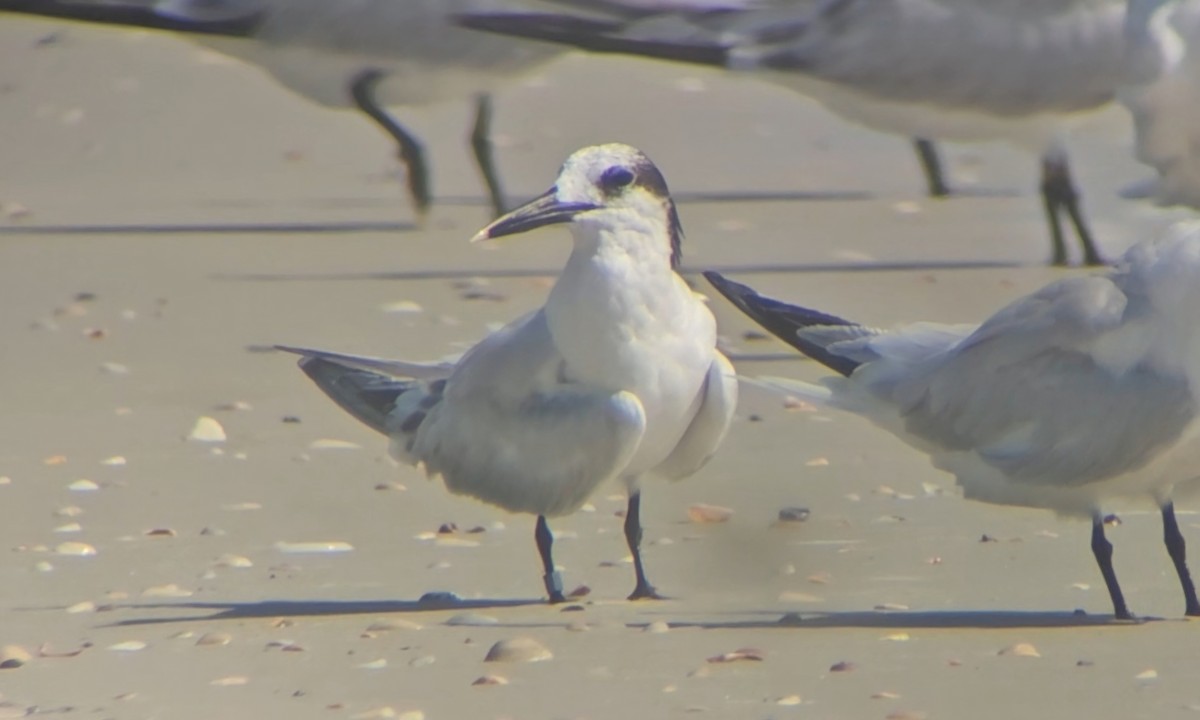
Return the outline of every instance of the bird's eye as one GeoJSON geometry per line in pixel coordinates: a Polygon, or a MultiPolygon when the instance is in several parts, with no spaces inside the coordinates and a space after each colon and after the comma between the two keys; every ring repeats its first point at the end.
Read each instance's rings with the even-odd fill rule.
{"type": "Polygon", "coordinates": [[[602,175],[600,179],[601,188],[607,193],[615,192],[633,183],[635,177],[633,172],[625,167],[615,166],[606,170],[602,175]]]}

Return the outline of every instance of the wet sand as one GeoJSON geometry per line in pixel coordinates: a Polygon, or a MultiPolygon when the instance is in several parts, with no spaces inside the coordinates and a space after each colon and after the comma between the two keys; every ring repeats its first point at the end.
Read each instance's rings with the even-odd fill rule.
{"type": "MultiPolygon", "coordinates": [[[[0,18],[0,244],[0,437],[0,645],[20,645],[34,656],[22,667],[0,670],[0,713],[125,718],[827,718],[1188,718],[1200,708],[1194,673],[1196,631],[1186,620],[1155,512],[1124,510],[1110,535],[1131,609],[1160,621],[1115,625],[1082,525],[1037,512],[968,504],[920,455],[856,417],[794,408],[748,388],[723,451],[699,475],[680,483],[647,482],[643,507],[650,577],[671,601],[626,603],[634,579],[620,531],[621,489],[602,489],[588,511],[554,522],[566,585],[591,591],[570,608],[544,606],[531,521],[458,497],[387,459],[383,440],[332,406],[283,355],[258,350],[278,342],[422,359],[456,352],[540,302],[569,248],[560,231],[513,239],[486,250],[466,243],[488,213],[465,143],[466,104],[403,112],[428,145],[440,201],[423,226],[415,224],[385,138],[357,114],[315,108],[250,69],[167,37],[0,18]],[[554,655],[537,663],[484,663],[493,642],[533,637],[554,655]],[[216,418],[228,436],[221,444],[186,439],[198,417],[216,418]],[[733,509],[728,523],[689,523],[688,508],[701,502],[733,509]],[[347,553],[292,553],[279,543],[346,542],[347,553]],[[776,522],[785,507],[808,508],[806,522],[776,522]],[[751,658],[708,661],[747,647],[751,658]],[[421,600],[442,591],[461,601],[421,600]],[[489,674],[508,684],[472,685],[489,674]]],[[[950,177],[968,196],[929,202],[906,142],[846,125],[810,103],[769,86],[668,66],[569,58],[501,92],[497,102],[498,161],[513,199],[543,191],[570,150],[611,139],[639,145],[659,163],[680,202],[688,270],[717,267],[768,292],[883,327],[904,320],[972,321],[1053,279],[1031,155],[1002,145],[948,147],[950,177]]],[[[1182,215],[1118,200],[1115,190],[1146,175],[1129,157],[1128,119],[1115,108],[1089,119],[1071,139],[1078,179],[1101,246],[1111,256],[1182,215]]],[[[740,371],[817,378],[821,372],[776,342],[745,339],[751,324],[719,300],[713,304],[740,371]]],[[[1188,537],[1200,537],[1195,514],[1181,516],[1188,537]]]]}

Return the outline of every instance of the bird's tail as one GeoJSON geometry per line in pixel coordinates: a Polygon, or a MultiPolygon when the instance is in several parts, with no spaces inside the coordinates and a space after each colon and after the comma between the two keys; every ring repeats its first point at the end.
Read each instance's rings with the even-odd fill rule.
{"type": "Polygon", "coordinates": [[[764,297],[748,286],[732,281],[718,273],[710,271],[704,273],[705,278],[727,299],[740,310],[774,335],[814,360],[845,376],[849,376],[859,365],[858,361],[835,352],[832,347],[838,343],[875,334],[874,330],[835,316],[764,297]]]}
{"type": "Polygon", "coordinates": [[[446,379],[436,377],[436,372],[445,368],[441,365],[417,365],[286,346],[276,346],[281,350],[300,355],[299,367],[330,398],[344,410],[371,428],[392,438],[394,447],[402,457],[406,454],[411,441],[429,411],[441,401],[446,379]],[[426,379],[402,378],[396,376],[401,372],[406,375],[426,375],[426,379]]]}
{"type": "Polygon", "coordinates": [[[153,4],[118,0],[99,2],[95,0],[0,0],[0,11],[102,24],[155,29],[195,34],[247,37],[254,34],[265,18],[265,8],[261,0],[161,0],[153,4]]]}

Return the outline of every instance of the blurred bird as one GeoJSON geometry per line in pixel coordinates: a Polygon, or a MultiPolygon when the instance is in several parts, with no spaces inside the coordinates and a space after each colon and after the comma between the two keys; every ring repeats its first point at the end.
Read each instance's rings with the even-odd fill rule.
{"type": "Polygon", "coordinates": [[[1016,301],[977,326],[919,323],[888,332],[768,298],[712,272],[705,275],[721,294],[777,337],[839,374],[818,386],[772,377],[764,382],[783,391],[863,415],[929,456],[936,467],[954,474],[966,497],[990,503],[1041,508],[1092,519],[1092,549],[1108,589],[1117,619],[1132,619],[1111,563],[1112,547],[1105,536],[1101,505],[1116,499],[1153,500],[1161,510],[1165,543],[1184,591],[1186,615],[1200,617],[1200,611],[1172,501],[1175,488],[1200,478],[1200,239],[1200,223],[1176,225],[1165,237],[1135,245],[1108,274],[1061,280],[1016,301]]]}
{"type": "Polygon", "coordinates": [[[1129,62],[1127,80],[1119,96],[1134,118],[1137,158],[1155,169],[1159,176],[1151,183],[1142,183],[1126,192],[1130,196],[1149,197],[1164,205],[1181,204],[1200,209],[1200,58],[1200,3],[1195,0],[1130,0],[1126,29],[1129,62]]]}
{"type": "Polygon", "coordinates": [[[1072,118],[1110,103],[1122,79],[1124,0],[825,0],[812,9],[812,3],[777,0],[764,7],[703,17],[678,12],[642,20],[592,20],[568,13],[467,12],[459,15],[461,25],[507,35],[562,43],[595,52],[635,55],[719,67],[754,75],[808,95],[841,116],[875,129],[914,137],[934,193],[943,185],[931,140],[969,141],[1003,139],[1041,153],[1041,192],[1053,245],[1052,263],[1062,265],[1068,262],[1061,217],[1065,212],[1076,230],[1086,265],[1104,263],[1083,217],[1062,137],[1072,118]]]}
{"type": "Polygon", "coordinates": [[[648,13],[683,7],[701,13],[748,5],[752,0],[397,0],[0,0],[1,11],[118,25],[161,29],[182,33],[218,51],[262,67],[282,85],[328,108],[357,107],[384,129],[398,144],[398,157],[405,166],[410,194],[418,212],[423,215],[433,202],[428,165],[421,142],[388,113],[383,107],[419,105],[467,97],[475,98],[475,115],[469,140],[496,215],[504,212],[504,194],[493,162],[490,130],[492,110],[489,90],[564,53],[565,48],[468,32],[453,25],[449,16],[462,12],[565,5],[579,11],[600,7],[610,15],[633,20],[648,13]]]}
{"type": "Polygon", "coordinates": [[[683,232],[663,176],[644,154],[629,146],[614,144],[584,148],[569,156],[551,190],[481,229],[475,240],[504,237],[552,224],[569,224],[575,247],[543,307],[485,338],[455,363],[423,364],[352,356],[301,348],[279,347],[304,356],[299,365],[328,396],[360,421],[390,437],[391,455],[443,478],[450,492],[468,495],[511,511],[537,515],[535,538],[543,563],[545,587],[551,603],[564,601],[563,585],[550,553],[553,539],[546,518],[574,513],[602,483],[620,478],[630,492],[623,530],[634,561],[636,585],[629,599],[659,597],[644,571],[641,555],[640,478],[647,473],[674,480],[693,474],[710,459],[727,430],[736,404],[737,384],[731,364],[717,351],[715,321],[706,305],[677,274],[683,232]]]}

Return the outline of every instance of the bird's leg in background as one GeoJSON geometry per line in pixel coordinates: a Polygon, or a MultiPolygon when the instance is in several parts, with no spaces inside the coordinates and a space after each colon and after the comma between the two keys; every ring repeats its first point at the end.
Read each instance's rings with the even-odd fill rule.
{"type": "Polygon", "coordinates": [[[1059,211],[1064,209],[1069,216],[1083,247],[1085,264],[1091,266],[1105,264],[1095,245],[1081,212],[1078,193],[1072,181],[1066,153],[1061,148],[1053,147],[1043,156],[1041,190],[1052,237],[1053,247],[1052,264],[1063,266],[1068,262],[1059,211]]]}
{"type": "Polygon", "coordinates": [[[492,103],[490,95],[483,93],[476,96],[476,115],[470,139],[475,158],[487,188],[495,217],[501,216],[506,210],[505,199],[495,167],[490,132],[492,113],[492,103]]]}
{"type": "Polygon", "coordinates": [[[405,166],[409,191],[419,215],[424,216],[430,207],[432,199],[428,166],[425,159],[421,143],[388,114],[379,104],[375,95],[376,86],[385,77],[385,73],[376,69],[369,69],[360,73],[351,80],[350,93],[355,105],[385,130],[398,143],[398,157],[405,166]]]}
{"type": "Polygon", "coordinates": [[[535,540],[544,566],[544,582],[551,604],[565,602],[561,575],[556,571],[552,556],[553,536],[548,526],[545,516],[539,515],[537,519],[535,534],[535,540]]]}
{"type": "Polygon", "coordinates": [[[1119,620],[1132,620],[1133,616],[1129,611],[1118,583],[1111,561],[1113,550],[1111,543],[1105,538],[1103,518],[1098,513],[1093,516],[1091,547],[1107,587],[1114,609],[1114,617],[1119,620]]]}
{"type": "Polygon", "coordinates": [[[632,491],[629,497],[624,526],[625,537],[633,558],[636,576],[636,585],[634,591],[627,597],[631,600],[644,599],[663,599],[646,578],[640,551],[640,546],[643,534],[640,519],[640,491],[632,491]]]}
{"type": "Polygon", "coordinates": [[[940,198],[949,196],[951,192],[945,182],[941,163],[936,146],[932,141],[922,138],[913,138],[913,143],[927,181],[928,193],[930,197],[940,198]]]}
{"type": "Polygon", "coordinates": [[[1200,601],[1197,597],[1196,591],[1186,563],[1186,545],[1175,517],[1173,502],[1168,502],[1162,506],[1161,511],[1163,520],[1164,540],[1169,554],[1174,564],[1185,595],[1186,609],[1185,614],[1189,616],[1200,616],[1200,601]]]}

